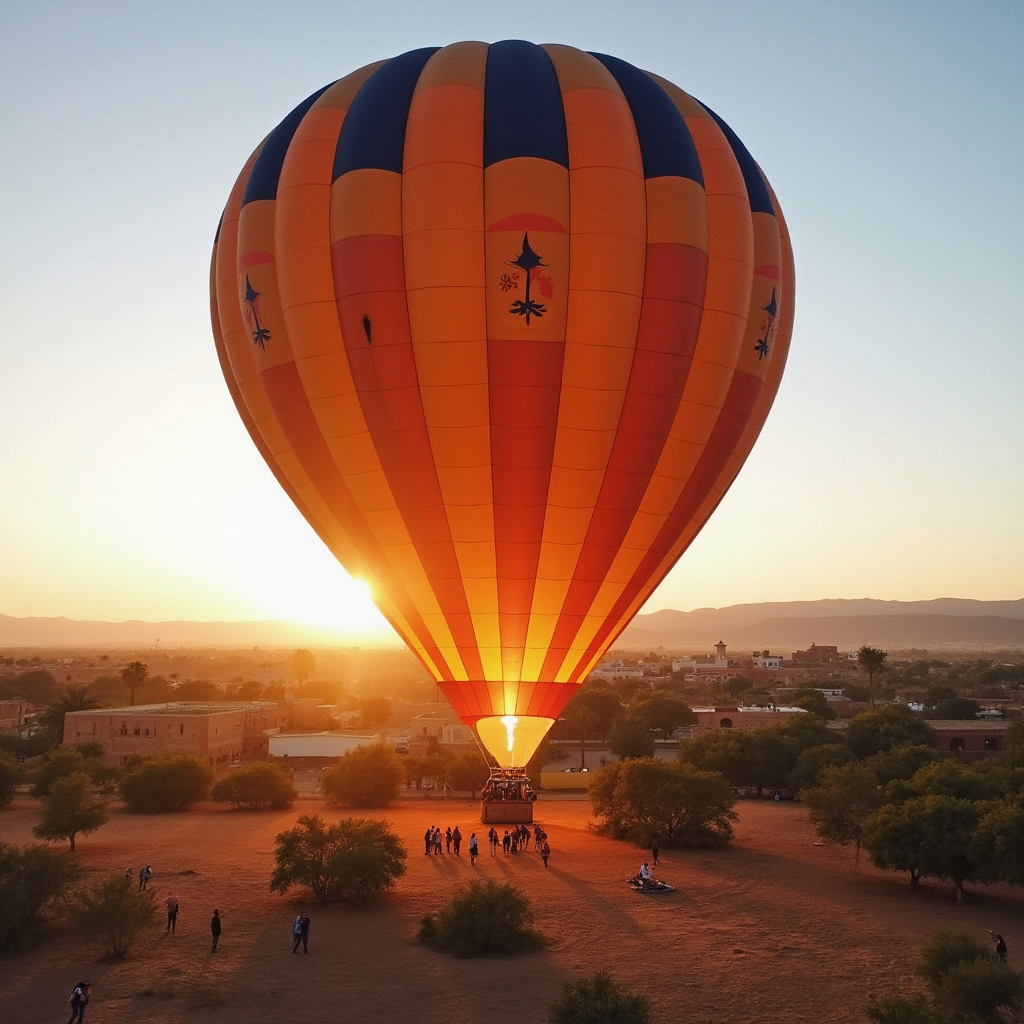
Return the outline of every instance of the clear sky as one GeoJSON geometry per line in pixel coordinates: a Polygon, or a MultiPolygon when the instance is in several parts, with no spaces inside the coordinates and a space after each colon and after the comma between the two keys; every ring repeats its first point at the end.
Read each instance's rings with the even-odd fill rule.
{"type": "Polygon", "coordinates": [[[253,147],[300,98],[361,65],[420,46],[517,37],[608,52],[669,78],[716,109],[736,130],[772,181],[791,226],[797,261],[797,316],[790,363],[773,412],[747,465],[715,516],[645,609],[717,606],[750,601],[837,597],[1002,599],[1024,597],[1024,214],[1021,197],[1024,162],[1024,5],[1018,0],[741,2],[522,0],[514,3],[177,0],[173,3],[7,0],[0,7],[0,129],[0,613],[98,619],[239,619],[278,617],[319,624],[374,622],[363,591],[345,576],[280,490],[246,435],[219,373],[208,321],[208,258],[215,226],[233,180],[253,147]]]}

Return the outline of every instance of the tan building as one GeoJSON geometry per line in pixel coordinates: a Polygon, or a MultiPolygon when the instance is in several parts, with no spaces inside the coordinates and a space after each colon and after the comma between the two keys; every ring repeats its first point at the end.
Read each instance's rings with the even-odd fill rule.
{"type": "Polygon", "coordinates": [[[87,742],[98,742],[103,744],[105,761],[117,763],[132,755],[157,756],[169,754],[186,754],[206,760],[212,766],[223,766],[267,756],[268,732],[281,729],[288,721],[288,710],[273,703],[261,702],[177,702],[171,703],[71,712],[65,716],[64,743],[71,745],[87,742]]]}
{"type": "Polygon", "coordinates": [[[805,709],[796,707],[778,707],[772,708],[725,706],[717,706],[712,708],[692,708],[697,720],[694,729],[694,733],[715,729],[752,729],[784,724],[796,717],[807,713],[805,709]]]}
{"type": "Polygon", "coordinates": [[[1006,746],[1006,738],[1009,722],[1005,719],[993,719],[988,721],[970,720],[963,721],[941,720],[929,720],[928,724],[936,731],[940,752],[960,757],[968,761],[978,760],[1004,751],[1006,746]]]}
{"type": "Polygon", "coordinates": [[[19,732],[25,723],[26,715],[26,704],[24,700],[18,699],[0,701],[0,732],[19,732]]]}

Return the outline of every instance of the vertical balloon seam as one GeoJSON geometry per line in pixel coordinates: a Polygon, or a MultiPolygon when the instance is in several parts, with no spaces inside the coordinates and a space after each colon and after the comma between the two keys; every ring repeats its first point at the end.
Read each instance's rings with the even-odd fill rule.
{"type": "MultiPolygon", "coordinates": [[[[359,575],[366,574],[381,576],[384,584],[376,598],[380,611],[429,672],[436,677],[444,673],[432,660],[437,655],[423,648],[431,645],[429,636],[421,636],[423,626],[398,580],[388,577],[386,569],[373,567],[381,564],[379,549],[375,561],[360,566],[361,557],[353,564],[351,556],[359,547],[357,534],[361,531],[375,545],[372,533],[350,495],[348,501],[360,525],[355,534],[341,519],[338,526],[348,543],[345,553],[332,549],[343,566],[359,575]]],[[[315,135],[319,130],[318,114],[325,106],[338,110],[329,101],[336,87],[371,72],[374,65],[369,65],[336,82],[321,94],[297,127],[282,165],[275,222],[280,228],[287,225],[296,202],[309,202],[308,198],[294,198],[287,187],[295,173],[291,170],[297,155],[306,143],[305,135],[312,131],[315,135]]],[[[296,333],[291,322],[295,313],[294,297],[287,286],[289,280],[306,268],[290,266],[297,253],[282,248],[279,237],[276,250],[281,305],[297,373],[311,414],[326,443],[327,437],[315,403],[310,396],[303,364],[305,360],[296,348],[303,336],[301,329],[296,333]]],[[[329,280],[329,208],[330,164],[321,185],[328,190],[324,221],[325,250],[329,280]]],[[[347,482],[341,473],[338,485],[347,489],[347,482]]],[[[334,451],[329,451],[339,473],[334,451]]],[[[308,253],[310,239],[305,239],[308,253]]],[[[301,197],[309,196],[304,189],[301,197]]],[[[333,304],[333,292],[329,300],[333,304]]]]}

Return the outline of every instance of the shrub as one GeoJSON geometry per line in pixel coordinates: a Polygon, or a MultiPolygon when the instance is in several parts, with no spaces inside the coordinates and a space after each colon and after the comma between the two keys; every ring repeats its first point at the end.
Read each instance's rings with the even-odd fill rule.
{"type": "Polygon", "coordinates": [[[865,1008],[865,1015],[875,1024],[948,1024],[922,995],[917,995],[912,997],[891,996],[880,999],[872,999],[865,1008]]]}
{"type": "Polygon", "coordinates": [[[115,873],[80,896],[78,905],[73,912],[75,923],[86,938],[102,943],[105,955],[113,959],[120,959],[128,955],[139,933],[157,920],[156,895],[150,890],[138,891],[131,879],[115,873]]]}
{"type": "Polygon", "coordinates": [[[81,876],[82,870],[68,852],[54,850],[40,845],[32,845],[21,848],[0,842],[0,949],[11,950],[28,945],[35,939],[48,911],[66,898],[70,888],[81,876]]]}
{"type": "Polygon", "coordinates": [[[0,750],[0,808],[7,806],[13,798],[14,792],[24,776],[24,770],[13,755],[5,751],[0,750]]]}
{"type": "Polygon", "coordinates": [[[308,887],[321,903],[340,901],[361,905],[378,900],[405,872],[406,851],[401,841],[385,822],[347,818],[330,827],[317,815],[299,817],[296,827],[278,834],[275,839],[275,868],[269,884],[271,891],[285,893],[293,884],[308,887]]]}
{"type": "Polygon", "coordinates": [[[598,830],[604,834],[647,846],[657,834],[663,846],[720,847],[731,841],[734,799],[726,781],[718,774],[699,770],[688,764],[644,758],[605,765],[591,782],[590,797],[593,810],[604,819],[598,830]]]}
{"type": "Polygon", "coordinates": [[[934,1002],[952,1015],[963,1015],[960,1019],[985,1021],[994,1024],[1008,1020],[1021,1020],[1017,1012],[1024,1008],[1024,973],[1016,971],[1007,964],[985,958],[958,963],[947,971],[934,991],[934,1002]]]}
{"type": "Polygon", "coordinates": [[[932,934],[922,949],[920,961],[914,972],[926,981],[933,990],[940,984],[944,975],[958,964],[991,959],[995,956],[987,947],[968,933],[941,930],[932,934]]]}
{"type": "Polygon", "coordinates": [[[566,982],[561,994],[549,1007],[548,1024],[649,1024],[652,1020],[652,1007],[648,997],[632,993],[625,987],[615,982],[607,972],[598,972],[575,981],[566,982]]]}
{"type": "Polygon", "coordinates": [[[362,808],[375,808],[388,806],[397,798],[400,784],[405,778],[404,767],[394,751],[381,744],[359,747],[343,755],[333,767],[322,774],[320,783],[322,791],[331,803],[362,808]]]}
{"type": "Polygon", "coordinates": [[[293,785],[290,771],[283,766],[266,762],[257,762],[238,769],[216,783],[210,793],[214,801],[232,804],[235,808],[248,810],[265,808],[282,809],[290,807],[298,793],[293,785]]]}
{"type": "Polygon", "coordinates": [[[128,770],[121,779],[120,792],[128,810],[133,813],[159,813],[183,810],[193,803],[206,799],[209,792],[211,777],[210,769],[196,758],[183,755],[174,755],[142,763],[128,770]]]}
{"type": "Polygon", "coordinates": [[[528,899],[518,887],[489,880],[472,882],[458,891],[449,904],[436,914],[426,916],[422,922],[419,938],[456,957],[473,958],[488,955],[506,955],[539,946],[543,941],[541,934],[532,928],[533,916],[528,899]]]}
{"type": "Polygon", "coordinates": [[[44,803],[42,821],[32,830],[36,837],[49,841],[69,840],[71,852],[75,850],[75,839],[79,833],[88,834],[100,828],[108,819],[105,801],[92,799],[92,784],[88,776],[77,773],[54,782],[44,803]]]}

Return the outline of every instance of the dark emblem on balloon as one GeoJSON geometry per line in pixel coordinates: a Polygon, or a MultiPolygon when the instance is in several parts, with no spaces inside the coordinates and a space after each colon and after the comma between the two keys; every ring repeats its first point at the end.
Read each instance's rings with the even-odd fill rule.
{"type": "Polygon", "coordinates": [[[771,334],[777,315],[778,310],[775,287],[773,288],[770,300],[765,306],[761,307],[766,316],[762,318],[762,329],[761,336],[753,346],[758,355],[759,361],[769,355],[771,350],[770,345],[771,334]]]}
{"type": "Polygon", "coordinates": [[[261,324],[258,298],[261,293],[255,290],[247,274],[246,279],[246,289],[244,297],[246,323],[251,332],[253,342],[259,345],[261,349],[265,350],[265,343],[271,339],[271,332],[261,324]]]}
{"type": "MultiPolygon", "coordinates": [[[[548,282],[547,292],[551,292],[549,278],[539,278],[536,272],[540,269],[547,266],[529,244],[528,233],[524,232],[522,251],[515,260],[508,261],[509,266],[519,267],[525,283],[524,298],[514,300],[509,312],[513,314],[523,316],[528,326],[531,315],[541,319],[546,311],[545,305],[531,298],[531,285],[536,281],[544,292],[543,282],[548,282]]],[[[516,273],[503,275],[499,283],[502,290],[506,292],[514,288],[518,290],[520,275],[516,273]]]]}
{"type": "Polygon", "coordinates": [[[370,317],[364,314],[362,318],[362,325],[368,344],[372,344],[372,325],[370,317]]]}

